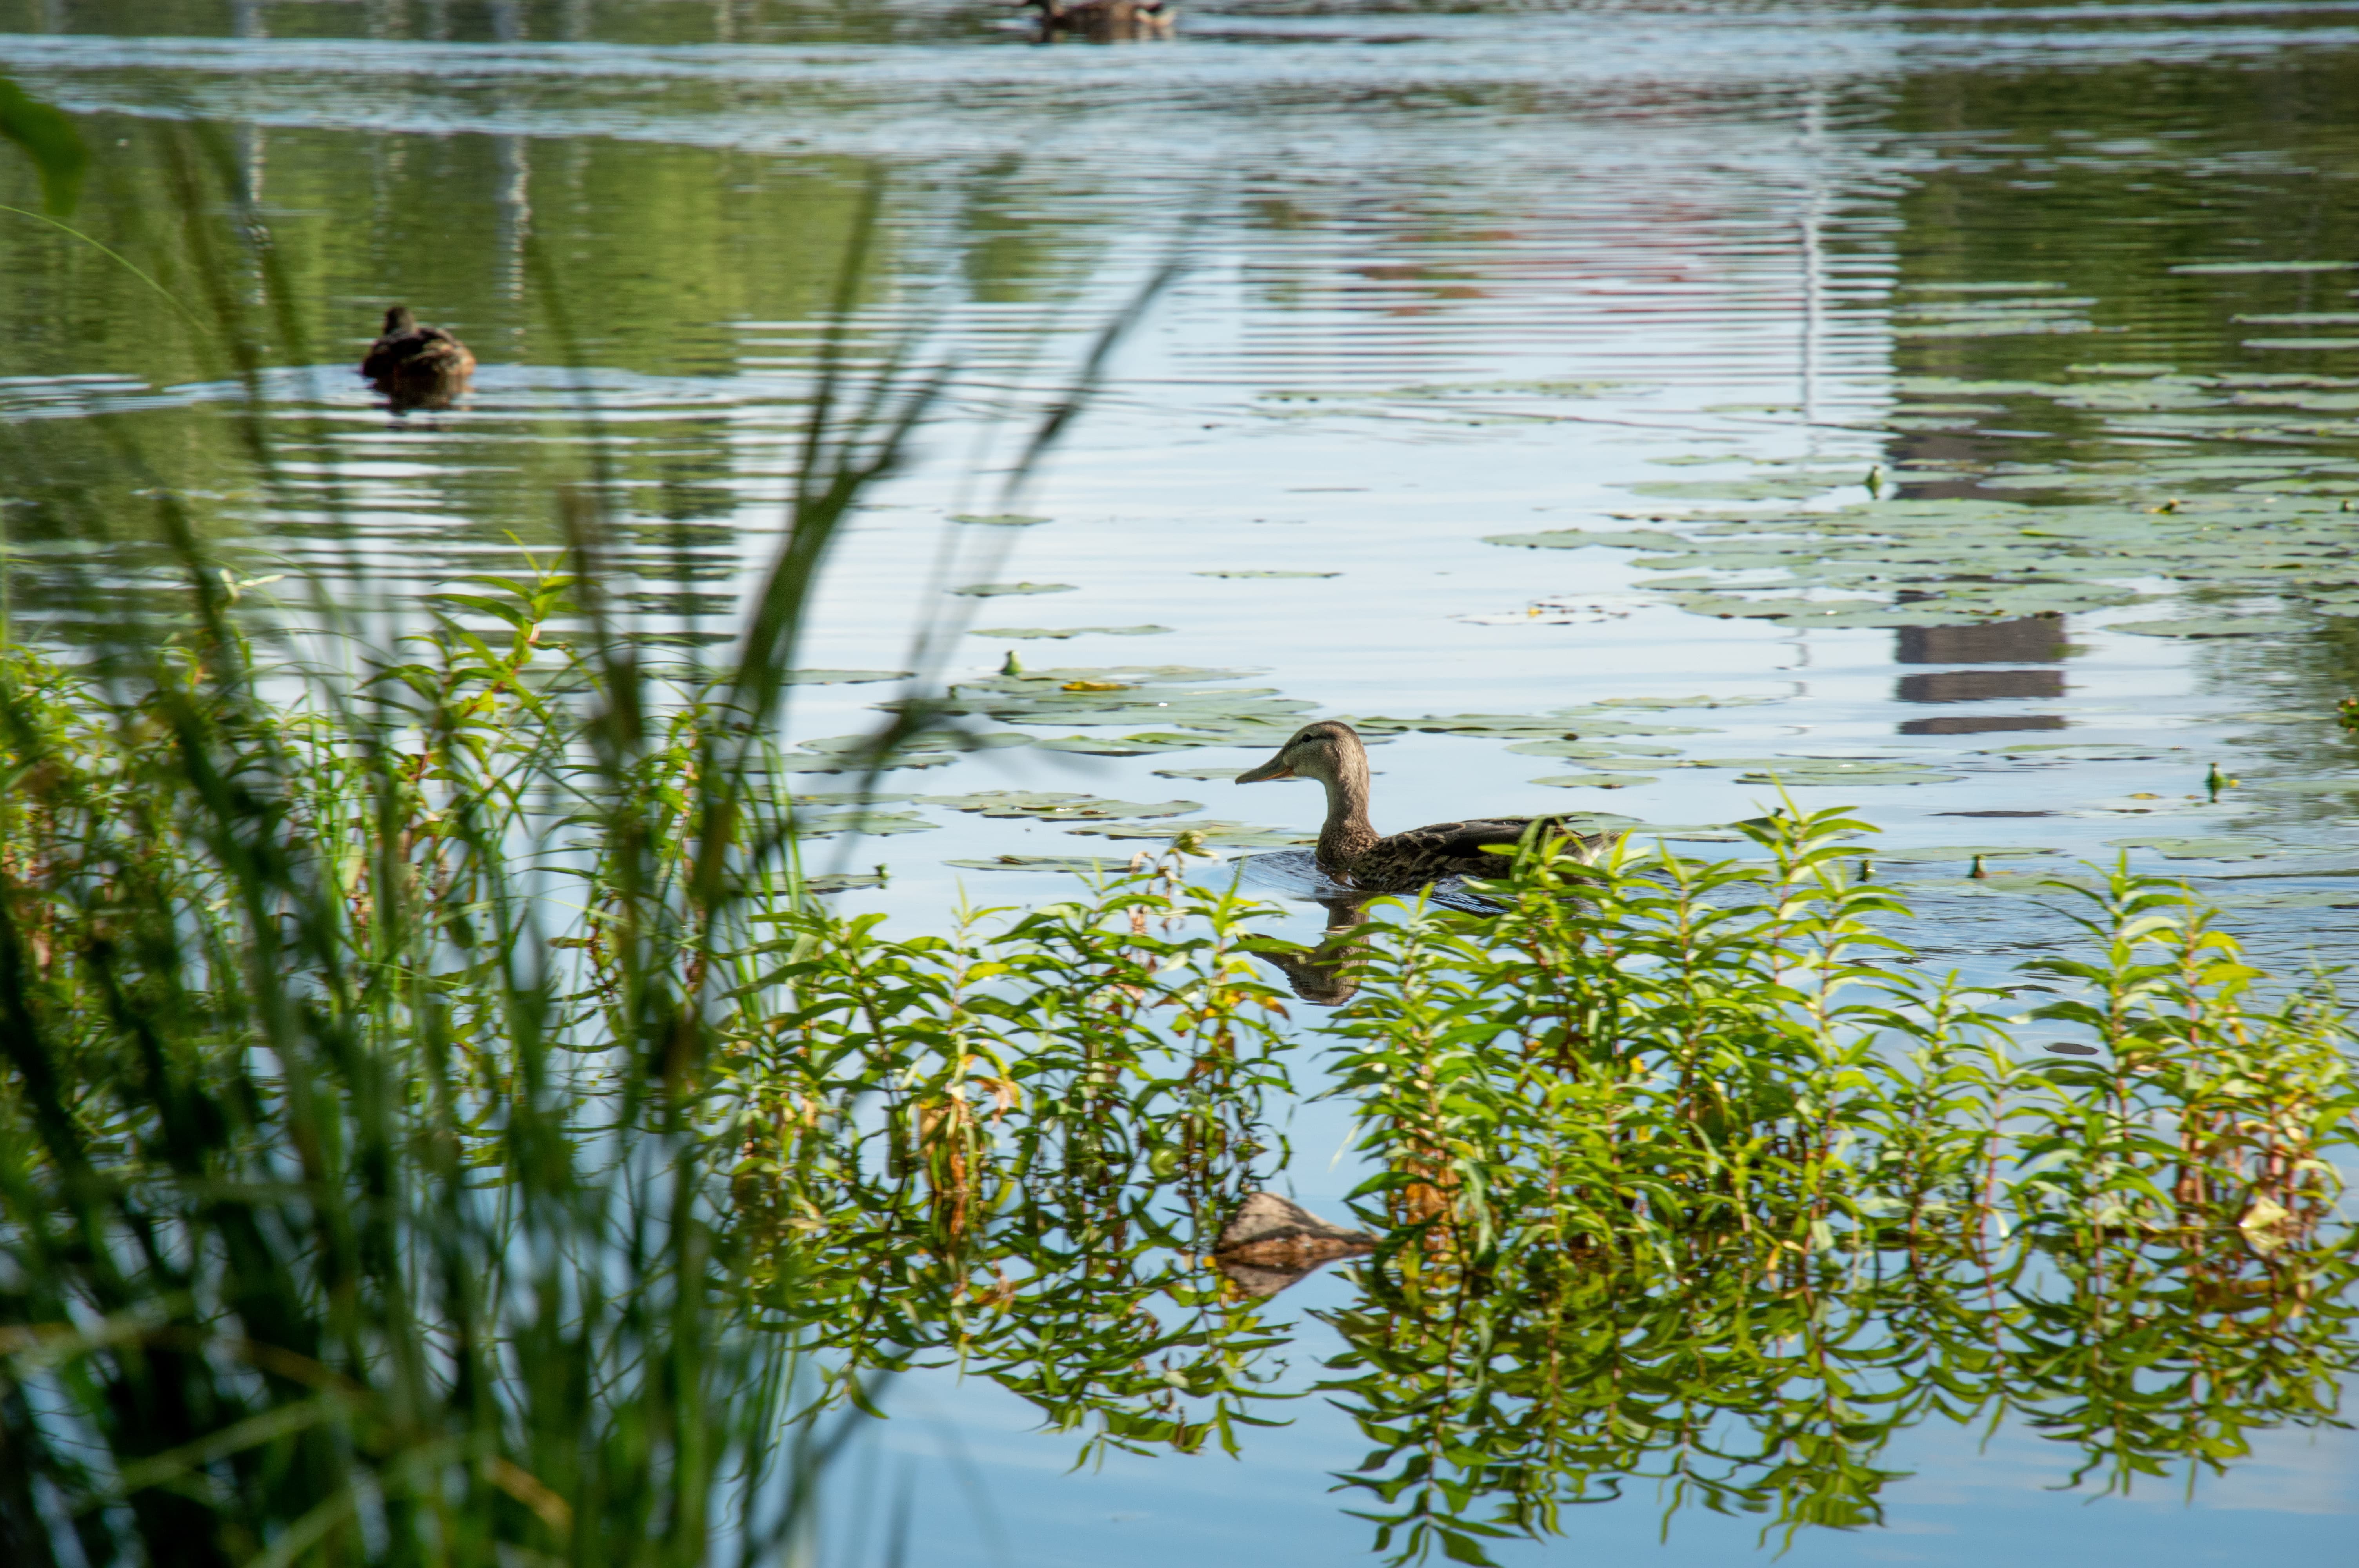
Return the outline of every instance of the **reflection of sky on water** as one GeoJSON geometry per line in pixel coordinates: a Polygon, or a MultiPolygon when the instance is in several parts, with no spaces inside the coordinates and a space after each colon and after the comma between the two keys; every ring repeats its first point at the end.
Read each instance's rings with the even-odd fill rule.
{"type": "MultiPolygon", "coordinates": [[[[1733,16],[1639,8],[1484,16],[1203,16],[1176,49],[1031,50],[1008,38],[669,47],[545,40],[479,45],[10,36],[9,69],[81,111],[234,121],[240,167],[272,222],[299,232],[364,163],[379,217],[435,157],[463,276],[415,243],[333,257],[321,270],[318,341],[336,348],[396,294],[462,329],[487,362],[466,407],[396,422],[335,366],[266,379],[274,416],[324,415],[353,526],[334,535],[246,491],[224,502],[272,553],[325,575],[348,548],[397,597],[516,560],[510,531],[548,548],[550,492],[581,473],[584,394],[621,470],[632,529],[625,593],[723,592],[770,535],[815,326],[775,294],[670,296],[661,237],[589,333],[591,373],[570,374],[535,313],[526,241],[583,255],[634,238],[601,174],[647,149],[691,149],[688,178],[748,178],[746,209],[810,200],[750,182],[756,164],[841,182],[869,157],[891,164],[895,289],[863,317],[867,344],[915,321],[965,371],[915,469],[862,519],[831,576],[808,662],[856,669],[908,668],[911,628],[947,603],[989,625],[1171,625],[1171,635],[960,644],[948,676],[985,675],[1016,645],[1027,665],[1256,665],[1255,683],[1355,714],[1537,713],[1615,697],[1763,697],[1774,703],[1682,716],[1690,757],[1854,754],[1939,762],[1956,783],[1797,790],[1806,806],[1855,801],[1897,848],[2024,843],[2101,858],[2140,831],[2201,838],[2302,814],[2202,798],[2210,762],[2238,772],[2275,739],[2206,716],[2314,701],[2333,670],[2272,639],[2230,649],[2111,633],[2112,610],[2007,630],[1826,630],[1683,614],[1616,551],[1505,551],[1482,537],[1649,511],[1629,485],[1749,470],[1684,463],[1701,454],[1859,472],[1876,460],[2056,454],[2040,438],[1883,431],[1896,373],[1980,373],[1978,341],[1896,337],[1894,284],[1919,276],[2045,283],[2144,232],[2006,194],[2070,172],[2026,165],[2001,83],[2032,73],[2186,70],[2207,83],[2291,56],[2348,60],[2359,6],[1765,9],[1733,16]],[[1043,405],[1086,336],[1181,237],[1194,262],[1122,355],[1093,414],[1022,508],[1055,520],[1026,530],[949,528],[945,513],[999,509],[986,470],[1011,451],[995,413],[1043,405]],[[2000,751],[2060,724],[2073,741],[2143,746],[2152,756],[2049,762],[2000,751]],[[970,602],[931,589],[1027,578],[1075,591],[970,602]],[[1322,580],[1205,578],[1237,568],[1342,572],[1322,580]]],[[[1898,1444],[1886,1531],[1802,1537],[1788,1562],[2202,1561],[2268,1544],[2330,1559],[2359,1499],[2348,1441],[2264,1433],[2261,1457],[2180,1510],[2172,1491],[2084,1509],[2035,1437],[1919,1428],[1898,1444]]],[[[974,1457],[1019,1562],[1361,1559],[1365,1533],[1318,1496],[1365,1444],[1315,1401],[1245,1461],[1114,1458],[1102,1475],[1064,1477],[1071,1440],[1028,1433],[1029,1406],[927,1376],[896,1397],[948,1414],[974,1457]]],[[[1537,785],[1563,767],[1488,739],[1416,733],[1373,750],[1378,826],[1572,807],[1692,825],[1753,815],[1772,794],[1731,773],[1631,762],[1658,782],[1614,791],[1537,785]]],[[[943,860],[1131,851],[1052,825],[937,810],[938,832],[811,845],[819,869],[893,868],[890,887],[843,900],[930,922],[960,890],[995,904],[1055,897],[1062,878],[949,871],[943,860]]],[[[1260,747],[1102,759],[1013,747],[885,781],[902,793],[1027,787],[1203,801],[1209,816],[1308,827],[1318,792],[1156,777],[1158,768],[1250,765],[1260,747]]],[[[2111,150],[2037,144],[2121,179],[2288,180],[2334,134],[2311,117],[2244,143],[2157,95],[2090,127],[2111,150]]],[[[1966,880],[1964,863],[1884,861],[1876,875],[1919,899],[1930,956],[1986,981],[2054,940],[2061,923],[1966,880]]],[[[118,343],[103,361],[0,380],[0,419],[17,431],[102,409],[142,420],[225,413],[233,388],[166,375],[118,343]]],[[[1753,1525],[1689,1514],[1655,1550],[1656,1509],[1574,1509],[1569,1551],[1718,1563],[1752,1552],[1753,1525]]],[[[2144,358],[2226,352],[2198,305],[2155,286],[2089,308],[2144,358]]],[[[1333,1103],[1295,1113],[1296,1192],[1332,1215],[1356,1177],[1333,1103]]],[[[2273,963],[2347,949],[2350,914],[2319,908],[2236,914],[2273,963]]],[[[857,731],[887,687],[799,688],[796,734],[857,731]]],[[[931,1500],[919,1513],[923,1557],[984,1563],[958,1506],[931,1500]]],[[[1343,1282],[1321,1276],[1281,1299],[1285,1314],[1343,1299],[1343,1282]]],[[[934,1463],[927,1424],[888,1428],[887,1449],[934,1463]]],[[[2321,849],[2349,841],[2325,809],[2299,830],[2321,849]]],[[[1309,940],[1325,915],[1307,903],[1275,929],[1309,940]]]]}

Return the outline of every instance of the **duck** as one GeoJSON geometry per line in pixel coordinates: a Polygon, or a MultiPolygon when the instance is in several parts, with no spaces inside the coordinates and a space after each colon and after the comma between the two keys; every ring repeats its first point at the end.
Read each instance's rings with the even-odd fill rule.
{"type": "Polygon", "coordinates": [[[386,310],[383,333],[371,346],[360,367],[360,373],[370,379],[377,390],[391,395],[398,402],[419,403],[447,402],[451,394],[463,390],[477,364],[474,356],[452,333],[440,327],[419,326],[408,307],[397,305],[386,310]]]}
{"type": "Polygon", "coordinates": [[[1270,761],[1235,776],[1239,784],[1297,778],[1313,779],[1325,786],[1327,811],[1315,852],[1320,867],[1332,877],[1374,892],[1408,892],[1448,877],[1502,875],[1510,859],[1489,851],[1490,845],[1512,849],[1536,823],[1562,842],[1580,864],[1596,864],[1620,835],[1573,833],[1557,817],[1490,817],[1434,824],[1387,836],[1378,834],[1368,819],[1370,775],[1364,741],[1349,723],[1330,719],[1306,724],[1284,743],[1270,761]]]}
{"type": "Polygon", "coordinates": [[[1063,33],[1077,33],[1094,42],[1167,38],[1172,36],[1179,10],[1169,0],[1022,0],[1026,6],[1037,11],[1043,39],[1063,33]]]}

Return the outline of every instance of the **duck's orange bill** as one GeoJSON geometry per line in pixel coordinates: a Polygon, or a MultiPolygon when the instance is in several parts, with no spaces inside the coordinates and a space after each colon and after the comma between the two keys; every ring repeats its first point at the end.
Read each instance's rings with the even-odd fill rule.
{"type": "Polygon", "coordinates": [[[1237,775],[1234,783],[1244,784],[1291,778],[1296,776],[1291,768],[1279,758],[1275,758],[1262,765],[1237,775]]]}

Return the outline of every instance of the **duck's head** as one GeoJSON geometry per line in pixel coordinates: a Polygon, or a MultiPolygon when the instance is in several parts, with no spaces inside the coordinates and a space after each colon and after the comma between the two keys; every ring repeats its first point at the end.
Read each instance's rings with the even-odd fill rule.
{"type": "Polygon", "coordinates": [[[1306,777],[1332,786],[1355,772],[1365,774],[1365,751],[1355,730],[1339,720],[1323,720],[1299,729],[1267,762],[1237,775],[1234,783],[1242,784],[1306,777]]]}
{"type": "Polygon", "coordinates": [[[413,312],[406,306],[396,306],[387,309],[385,319],[384,336],[397,336],[415,330],[416,321],[413,312]]]}

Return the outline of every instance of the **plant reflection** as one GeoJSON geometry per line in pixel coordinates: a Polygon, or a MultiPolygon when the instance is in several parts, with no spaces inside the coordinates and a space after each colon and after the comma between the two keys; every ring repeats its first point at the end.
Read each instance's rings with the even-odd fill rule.
{"type": "Polygon", "coordinates": [[[1194,1265],[1284,1149],[1267,1122],[1267,1097],[1286,1089],[1274,994],[1254,979],[1234,939],[1249,904],[1184,889],[1171,862],[1158,876],[1122,882],[1097,903],[1051,905],[986,935],[972,921],[951,939],[884,940],[875,916],[842,924],[818,913],[781,917],[780,963],[758,983],[789,989],[794,1001],[745,1039],[736,1065],[753,1087],[736,1187],[756,1266],[811,1341],[836,1353],[843,1390],[865,1370],[957,1362],[1033,1400],[1060,1432],[1090,1427],[1090,1446],[1196,1448],[1214,1434],[1231,1452],[1256,1403],[1277,1396],[1254,1357],[1282,1343],[1234,1289],[1194,1265]],[[1211,934],[1183,932],[1182,915],[1197,915],[1211,934]]]}
{"type": "Polygon", "coordinates": [[[1002,935],[886,945],[870,922],[815,923],[776,977],[799,998],[746,1057],[763,1088],[739,1183],[750,1230],[844,1372],[956,1360],[1029,1399],[1094,1447],[1227,1446],[1288,1393],[1277,1356],[1293,1336],[1258,1304],[1321,1263],[1365,1251],[1349,1303],[1315,1313],[1344,1340],[1314,1385],[1357,1421],[1374,1451],[1350,1476],[1393,1559],[1484,1562],[1485,1541],[1559,1532],[1568,1509],[1658,1482],[1670,1507],[1757,1514],[1771,1531],[1876,1523],[1895,1435],[1928,1420],[2018,1423],[2064,1446],[2059,1480],[2117,1490],[2175,1468],[2226,1470],[2262,1428],[2332,1422],[2353,1348],[2354,1242],[2331,1213],[2354,1134],[2345,1017],[2322,993],[2264,1003],[2237,946],[2182,889],[2118,871],[2082,898],[2081,948],[2022,965],[2024,1004],[1915,969],[1878,925],[1901,908],[1885,888],[1851,880],[1857,821],[1790,813],[1745,825],[1765,856],[1704,865],[1625,846],[1598,869],[1537,858],[1479,889],[1494,913],[1330,901],[1327,939],[1309,951],[1243,933],[1268,909],[1180,882],[1179,863],[1019,919],[1002,935]],[[1333,1010],[1312,1026],[1364,1130],[1359,1234],[1255,1188],[1272,1097],[1287,1089],[1282,994],[1251,980],[1246,952],[1277,967],[1297,997],[1333,1010]]]}

